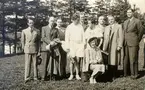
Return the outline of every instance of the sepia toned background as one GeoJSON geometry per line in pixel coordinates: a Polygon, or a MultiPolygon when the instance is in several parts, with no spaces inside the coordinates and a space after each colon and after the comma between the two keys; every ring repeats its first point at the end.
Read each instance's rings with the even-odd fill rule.
{"type": "Polygon", "coordinates": [[[30,17],[32,17],[36,19],[35,22],[35,26],[41,31],[42,26],[44,26],[48,24],[47,19],[52,15],[58,18],[62,18],[63,20],[64,28],[66,28],[66,27],[71,21],[72,14],[77,11],[78,11],[83,14],[85,13],[86,18],[87,17],[92,15],[97,16],[102,14],[107,16],[108,14],[112,14],[118,17],[118,21],[120,24],[125,21],[127,17],[126,14],[126,10],[131,7],[133,9],[136,11],[136,17],[142,20],[143,24],[144,22],[145,16],[144,11],[145,13],[145,9],[144,7],[145,1],[143,0],[0,0],[0,56],[2,56],[10,54],[15,54],[22,53],[20,41],[22,28],[23,29],[27,27],[27,19],[30,17]]]}
{"type": "MultiPolygon", "coordinates": [[[[90,85],[89,82],[82,83],[81,81],[69,81],[66,79],[60,81],[34,82],[32,81],[27,84],[24,84],[24,56],[22,50],[20,41],[21,35],[21,31],[26,28],[27,28],[27,19],[31,17],[36,19],[35,20],[35,27],[39,29],[41,33],[41,29],[43,25],[44,26],[48,24],[48,20],[50,16],[54,16],[58,18],[62,18],[63,20],[63,27],[66,28],[66,27],[71,21],[72,14],[78,11],[83,15],[85,15],[85,17],[93,16],[106,15],[111,14],[116,15],[114,16],[118,18],[118,23],[121,24],[127,19],[126,13],[127,9],[131,7],[131,8],[135,10],[135,16],[142,21],[142,23],[145,27],[145,0],[0,0],[0,90],[144,90],[145,86],[145,69],[143,69],[144,61],[144,46],[143,39],[140,44],[139,63],[139,70],[140,77],[136,80],[132,80],[128,77],[124,78],[124,77],[117,78],[115,81],[111,82],[107,82],[107,78],[104,78],[105,76],[99,78],[103,78],[103,80],[98,80],[97,79],[98,83],[94,85],[90,85]]],[[[123,75],[122,70],[123,69],[122,64],[119,67],[120,76],[121,75],[123,75]]],[[[69,73],[69,68],[67,65],[67,73],[69,73]]]]}

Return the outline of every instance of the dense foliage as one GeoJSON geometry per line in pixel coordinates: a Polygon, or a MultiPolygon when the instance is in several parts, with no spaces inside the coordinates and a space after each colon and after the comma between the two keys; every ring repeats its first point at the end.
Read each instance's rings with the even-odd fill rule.
{"type": "MultiPolygon", "coordinates": [[[[112,6],[109,0],[107,0],[104,2],[103,0],[99,0],[94,3],[94,7],[90,6],[86,0],[65,0],[61,1],[51,0],[50,1],[46,0],[47,1],[46,3],[42,2],[39,1],[41,0],[26,1],[28,0],[0,0],[0,43],[1,41],[4,47],[5,42],[16,45],[15,46],[15,53],[16,51],[16,46],[20,41],[20,34],[21,30],[27,27],[27,19],[28,17],[32,17],[35,18],[35,25],[40,31],[42,26],[47,25],[47,18],[50,18],[47,16],[52,16],[52,15],[58,18],[62,18],[64,22],[66,22],[70,23],[71,21],[72,14],[76,12],[76,11],[83,12],[89,16],[90,15],[105,15],[112,14],[116,16],[119,23],[122,23],[126,18],[126,12],[129,7],[130,9],[130,6],[127,0],[116,0],[117,2],[113,5],[112,6]]],[[[138,13],[137,15],[139,17],[140,17],[138,13]]]]}

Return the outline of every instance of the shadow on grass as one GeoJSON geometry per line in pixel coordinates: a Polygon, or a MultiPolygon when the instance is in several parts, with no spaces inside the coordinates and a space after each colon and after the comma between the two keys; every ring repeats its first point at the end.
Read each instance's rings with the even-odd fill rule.
{"type": "MultiPolygon", "coordinates": [[[[100,75],[97,79],[98,82],[106,82],[110,81],[109,72],[106,71],[103,75],[100,75]]],[[[137,79],[141,78],[145,76],[145,70],[142,70],[138,72],[139,76],[138,75],[137,79]]],[[[123,70],[118,70],[117,74],[117,78],[122,77],[123,77],[123,70]]]]}
{"type": "MultiPolygon", "coordinates": [[[[53,75],[47,75],[45,79],[45,81],[57,81],[61,80],[68,79],[68,77],[71,75],[68,73],[66,74],[61,76],[53,75]]],[[[40,80],[43,78],[39,77],[39,81],[40,80]]]]}
{"type": "Polygon", "coordinates": [[[106,83],[107,82],[111,82],[111,79],[108,73],[109,72],[105,72],[104,74],[98,76],[96,79],[97,82],[101,82],[106,83]]]}
{"type": "Polygon", "coordinates": [[[1,56],[0,58],[11,57],[18,55],[23,55],[25,53],[19,53],[15,54],[9,54],[1,56]]]}
{"type": "MultiPolygon", "coordinates": [[[[101,82],[105,83],[108,82],[112,82],[113,81],[111,76],[110,75],[108,71],[105,72],[105,73],[99,76],[98,76],[96,80],[98,81],[96,82],[101,82]]],[[[123,77],[123,70],[118,70],[116,76],[116,78],[123,77]]]]}
{"type": "Polygon", "coordinates": [[[144,75],[145,77],[145,70],[141,70],[143,71],[139,71],[139,74],[138,79],[143,77],[144,75]]]}

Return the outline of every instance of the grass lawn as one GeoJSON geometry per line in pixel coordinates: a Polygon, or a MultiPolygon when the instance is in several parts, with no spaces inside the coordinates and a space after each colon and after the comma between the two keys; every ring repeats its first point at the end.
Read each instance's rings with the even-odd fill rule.
{"type": "MultiPolygon", "coordinates": [[[[144,90],[145,84],[145,69],[142,68],[144,63],[143,48],[143,43],[142,41],[140,45],[139,62],[139,70],[140,78],[136,80],[133,80],[128,77],[124,78],[125,77],[120,77],[116,79],[112,82],[103,81],[99,80],[98,83],[93,85],[89,84],[89,82],[83,82],[75,80],[71,81],[69,81],[66,79],[58,81],[45,81],[35,82],[31,81],[26,84],[24,84],[24,56],[22,55],[20,55],[9,57],[0,58],[0,90],[144,90]]],[[[119,66],[119,69],[122,70],[122,66],[123,65],[119,66]]],[[[67,73],[69,69],[69,68],[67,65],[67,73]]],[[[103,79],[105,79],[104,77],[103,79]]]]}

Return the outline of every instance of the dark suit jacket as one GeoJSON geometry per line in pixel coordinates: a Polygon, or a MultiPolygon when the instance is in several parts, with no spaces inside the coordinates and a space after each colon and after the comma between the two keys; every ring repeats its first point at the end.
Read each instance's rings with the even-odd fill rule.
{"type": "Polygon", "coordinates": [[[46,48],[47,45],[50,44],[51,41],[56,38],[59,38],[58,29],[54,28],[55,29],[50,29],[50,28],[47,24],[47,26],[42,27],[42,35],[41,39],[42,43],[41,47],[41,51],[47,51],[46,48]]]}
{"type": "Polygon", "coordinates": [[[141,41],[143,34],[143,27],[141,21],[139,19],[133,18],[129,23],[129,19],[127,20],[123,23],[124,35],[125,35],[124,38],[124,44],[128,46],[138,46],[140,41],[141,41]]]}

